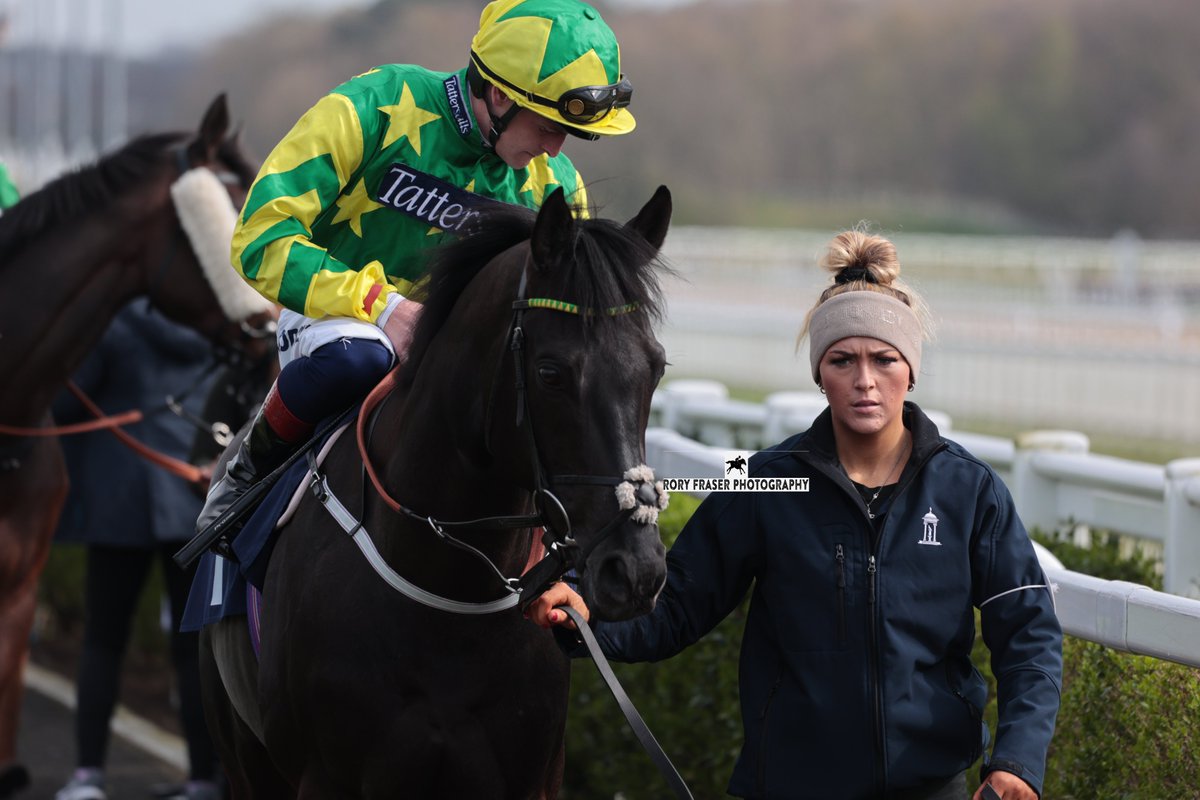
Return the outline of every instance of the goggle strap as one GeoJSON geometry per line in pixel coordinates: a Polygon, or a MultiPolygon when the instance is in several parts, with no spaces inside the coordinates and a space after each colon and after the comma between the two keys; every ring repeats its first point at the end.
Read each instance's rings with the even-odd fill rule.
{"type": "MultiPolygon", "coordinates": [[[[471,64],[487,79],[500,84],[516,92],[529,101],[558,111],[563,113],[559,102],[545,98],[533,92],[522,88],[508,81],[488,68],[472,49],[471,54],[471,64]]],[[[628,106],[629,101],[622,102],[615,101],[605,113],[628,106]]],[[[581,134],[577,133],[568,126],[568,131],[580,137],[595,140],[596,135],[587,133],[581,134]]],[[[613,86],[618,86],[625,80],[623,79],[613,86]]]]}

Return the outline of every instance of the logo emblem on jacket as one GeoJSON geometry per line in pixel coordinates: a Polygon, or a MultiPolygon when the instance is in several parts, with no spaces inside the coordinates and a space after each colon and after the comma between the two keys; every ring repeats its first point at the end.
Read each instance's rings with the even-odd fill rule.
{"type": "Polygon", "coordinates": [[[942,543],[937,540],[937,528],[939,521],[938,517],[932,512],[932,508],[930,508],[928,513],[922,517],[922,537],[918,542],[919,545],[941,546],[942,543]]]}

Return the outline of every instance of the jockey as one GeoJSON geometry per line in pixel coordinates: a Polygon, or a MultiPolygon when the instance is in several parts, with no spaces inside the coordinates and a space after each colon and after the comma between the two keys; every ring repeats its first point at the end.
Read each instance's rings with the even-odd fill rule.
{"type": "Polygon", "coordinates": [[[484,8],[466,68],[444,74],[413,65],[386,64],[359,75],[326,95],[301,118],[267,158],[241,212],[232,243],[232,264],[258,292],[284,306],[279,323],[280,374],[222,479],[212,486],[196,527],[202,532],[258,480],[283,462],[311,434],[318,422],[362,399],[406,352],[419,311],[421,251],[466,228],[481,206],[496,200],[535,208],[558,186],[583,216],[588,202],[580,174],[561,150],[568,135],[590,140],[631,132],[636,124],[628,108],[633,87],[621,73],[618,42],[597,11],[579,0],[496,0],[484,8]]]}

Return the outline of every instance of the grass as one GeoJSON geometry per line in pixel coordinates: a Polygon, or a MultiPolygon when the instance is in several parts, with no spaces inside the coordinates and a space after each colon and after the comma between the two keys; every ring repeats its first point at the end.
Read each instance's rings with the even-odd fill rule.
{"type": "MultiPolygon", "coordinates": [[[[1117,434],[1085,431],[1080,431],[1089,437],[1091,452],[1146,463],[1163,465],[1175,459],[1183,458],[1200,457],[1200,449],[1197,445],[1179,441],[1150,440],[1141,438],[1121,436],[1117,434]]],[[[969,419],[954,417],[953,422],[956,429],[963,431],[1007,438],[1015,438],[1018,434],[1033,429],[1028,426],[1018,426],[1000,421],[969,419]]]]}

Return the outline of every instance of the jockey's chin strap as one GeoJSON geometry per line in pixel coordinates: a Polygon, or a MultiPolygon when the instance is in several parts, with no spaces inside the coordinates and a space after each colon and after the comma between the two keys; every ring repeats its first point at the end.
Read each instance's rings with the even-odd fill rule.
{"type": "Polygon", "coordinates": [[[468,80],[473,95],[477,85],[480,91],[479,95],[483,101],[489,116],[490,128],[486,135],[481,135],[487,148],[494,151],[499,139],[520,110],[520,106],[513,100],[509,109],[501,114],[497,114],[495,109],[488,96],[487,84],[479,73],[472,58],[468,68],[468,80]]]}
{"type": "MultiPolygon", "coordinates": [[[[630,518],[642,523],[656,522],[658,509],[666,507],[666,493],[653,480],[653,472],[643,464],[628,470],[622,476],[558,475],[548,478],[543,467],[529,409],[525,375],[523,314],[529,309],[540,308],[581,314],[577,306],[559,301],[534,298],[525,300],[526,275],[523,271],[507,339],[514,360],[517,401],[516,426],[524,429],[533,472],[534,487],[531,492],[536,512],[530,514],[493,516],[459,521],[440,520],[414,510],[399,502],[387,491],[369,457],[367,425],[382,400],[396,386],[395,370],[367,397],[357,423],[357,439],[364,470],[379,497],[392,511],[427,525],[443,541],[486,562],[510,596],[499,600],[508,608],[520,601],[526,607],[564,574],[582,563],[594,547],[630,518]],[[546,556],[519,578],[508,578],[483,552],[454,535],[473,531],[530,529],[542,527],[546,556]],[[618,513],[598,532],[588,547],[583,549],[572,535],[570,515],[550,487],[556,485],[612,486],[617,489],[618,513]]],[[[313,492],[328,506],[331,495],[323,477],[314,470],[313,492]]],[[[465,613],[460,602],[438,598],[433,607],[465,613]]],[[[611,316],[636,310],[636,303],[603,311],[611,316]]],[[[396,587],[394,578],[381,572],[375,556],[368,552],[367,557],[386,580],[396,587]]],[[[352,528],[342,525],[357,538],[362,527],[358,522],[352,528]]],[[[412,598],[430,605],[427,592],[417,598],[405,591],[412,598]]],[[[489,398],[485,435],[490,424],[491,403],[489,398]]]]}

